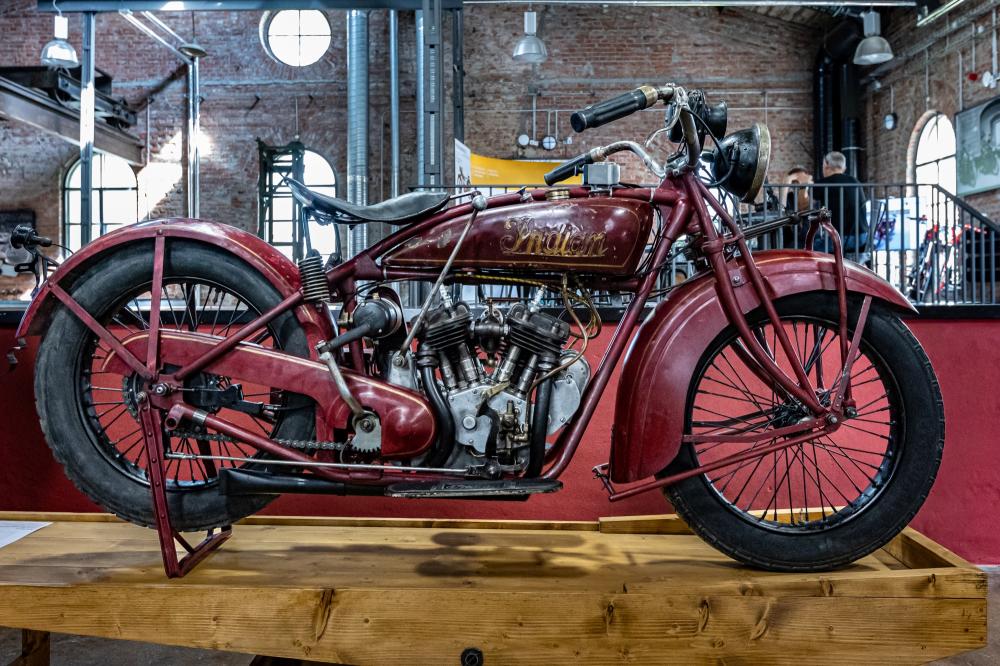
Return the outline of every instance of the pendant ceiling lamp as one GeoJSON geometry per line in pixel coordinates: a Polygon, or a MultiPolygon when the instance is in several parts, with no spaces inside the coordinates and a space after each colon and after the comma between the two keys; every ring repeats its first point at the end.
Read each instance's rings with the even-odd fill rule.
{"type": "Polygon", "coordinates": [[[865,37],[858,45],[853,58],[855,64],[868,66],[884,63],[893,59],[894,55],[888,41],[880,33],[880,15],[875,10],[862,12],[862,17],[865,37]]]}
{"type": "Polygon", "coordinates": [[[51,68],[73,68],[79,66],[79,61],[74,47],[67,41],[68,33],[68,19],[61,14],[56,6],[57,12],[54,22],[54,38],[44,45],[41,54],[41,64],[51,68]]]}
{"type": "Polygon", "coordinates": [[[524,15],[524,34],[516,45],[513,54],[513,59],[517,62],[521,62],[535,64],[544,62],[548,56],[547,50],[543,41],[536,36],[537,26],[536,11],[527,11],[524,15]]]}

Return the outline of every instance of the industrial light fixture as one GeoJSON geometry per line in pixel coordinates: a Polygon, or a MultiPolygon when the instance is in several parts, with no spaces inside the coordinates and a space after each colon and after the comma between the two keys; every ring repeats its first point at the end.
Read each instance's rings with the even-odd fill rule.
{"type": "Polygon", "coordinates": [[[197,43],[196,36],[195,14],[193,10],[191,13],[192,33],[192,38],[190,42],[185,42],[179,45],[178,49],[181,53],[190,58],[202,58],[208,56],[207,52],[201,45],[197,43]]]}
{"type": "Polygon", "coordinates": [[[537,26],[536,11],[527,11],[524,15],[524,35],[520,39],[514,49],[513,58],[516,62],[521,62],[534,64],[546,61],[548,56],[547,50],[542,40],[536,36],[537,26]]]}
{"type": "Polygon", "coordinates": [[[888,42],[880,33],[880,15],[874,10],[861,13],[865,37],[858,45],[854,55],[853,62],[859,65],[874,65],[887,62],[894,57],[892,50],[888,42]]]}
{"type": "Polygon", "coordinates": [[[41,61],[43,65],[53,68],[71,68],[79,66],[79,61],[74,47],[67,41],[68,33],[68,19],[62,15],[56,6],[57,13],[54,23],[54,39],[45,44],[41,53],[41,61]]]}

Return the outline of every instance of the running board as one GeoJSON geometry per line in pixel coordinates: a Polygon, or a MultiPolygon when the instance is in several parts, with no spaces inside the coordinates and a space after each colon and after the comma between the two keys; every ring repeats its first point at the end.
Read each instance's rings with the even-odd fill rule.
{"type": "Polygon", "coordinates": [[[240,469],[224,469],[219,472],[220,492],[224,495],[231,496],[290,493],[295,494],[351,495],[383,495],[383,487],[347,484],[319,478],[268,473],[263,471],[240,469]]]}
{"type": "Polygon", "coordinates": [[[531,494],[550,493],[560,490],[562,485],[561,481],[544,479],[502,479],[500,480],[465,480],[430,482],[404,482],[391,485],[384,490],[387,497],[407,498],[472,499],[527,499],[531,494]]]}

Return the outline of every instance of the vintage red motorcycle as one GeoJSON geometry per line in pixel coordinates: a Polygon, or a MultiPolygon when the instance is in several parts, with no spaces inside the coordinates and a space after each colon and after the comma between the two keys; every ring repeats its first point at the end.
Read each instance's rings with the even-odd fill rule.
{"type": "MultiPolygon", "coordinates": [[[[584,186],[527,190],[496,196],[415,192],[367,208],[317,194],[292,180],[291,189],[307,213],[331,225],[389,222],[400,230],[346,261],[309,254],[296,265],[259,238],[230,226],[188,219],[145,222],[109,233],[71,256],[43,282],[17,334],[42,336],[35,371],[38,414],[47,440],[72,481],[93,500],[127,520],[159,529],[168,575],[181,575],[229,534],[229,526],[287,492],[434,498],[520,499],[557,490],[614,371],[621,368],[609,462],[593,470],[613,501],[661,488],[695,533],[740,562],[773,570],[812,571],[840,567],[886,544],[913,517],[931,488],[943,450],[943,407],[935,375],[921,347],[899,317],[913,309],[900,293],[867,269],[843,260],[840,242],[824,211],[812,211],[744,228],[732,202],[753,200],[763,184],[770,152],[770,137],[762,124],[726,136],[726,104],[709,104],[701,91],[646,86],[572,115],[578,132],[664,102],[666,136],[676,148],[661,165],[646,146],[626,140],[590,150],[546,175],[548,186],[584,170],[584,186]],[[751,251],[755,237],[801,222],[831,238],[835,252],[751,251]],[[601,328],[595,293],[627,294],[632,297],[595,372],[582,353],[601,328]],[[655,189],[620,184],[608,154],[634,152],[661,182],[655,189]],[[680,251],[703,270],[680,285],[664,289],[658,278],[680,251]],[[407,318],[392,283],[433,283],[407,318]],[[486,305],[468,306],[458,285],[479,285],[486,305]],[[517,302],[494,298],[493,284],[520,290],[517,302]],[[210,530],[203,544],[191,547],[178,532],[210,530]],[[175,538],[190,552],[178,561],[175,538]]],[[[26,233],[21,241],[34,252],[46,240],[26,233]]]]}

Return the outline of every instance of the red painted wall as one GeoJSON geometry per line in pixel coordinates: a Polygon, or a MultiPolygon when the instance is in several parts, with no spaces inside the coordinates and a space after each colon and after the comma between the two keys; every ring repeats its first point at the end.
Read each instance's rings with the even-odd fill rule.
{"type": "MultiPolygon", "coordinates": [[[[995,415],[1000,414],[1000,392],[994,389],[1000,376],[1000,346],[994,342],[1000,323],[989,321],[914,320],[909,323],[925,347],[939,375],[946,406],[947,438],[943,464],[935,487],[914,526],[975,563],[1000,564],[1000,534],[994,508],[1000,505],[1000,465],[995,445],[995,415]]],[[[603,400],[578,454],[563,478],[566,488],[558,494],[536,497],[527,502],[472,502],[295,496],[281,497],[268,508],[267,513],[357,516],[396,516],[572,519],[589,520],[600,516],[668,512],[667,502],[656,492],[611,505],[590,471],[593,466],[606,460],[614,400],[603,400]]],[[[33,348],[22,354],[20,366],[0,378],[0,403],[5,422],[0,440],[0,510],[99,511],[71,485],[51,456],[41,436],[34,410],[31,373],[33,348]]],[[[0,351],[6,351],[12,343],[12,330],[0,329],[0,351]]],[[[599,339],[588,356],[594,365],[604,346],[599,339]]],[[[609,385],[608,396],[613,396],[617,386],[617,376],[609,385]]]]}

